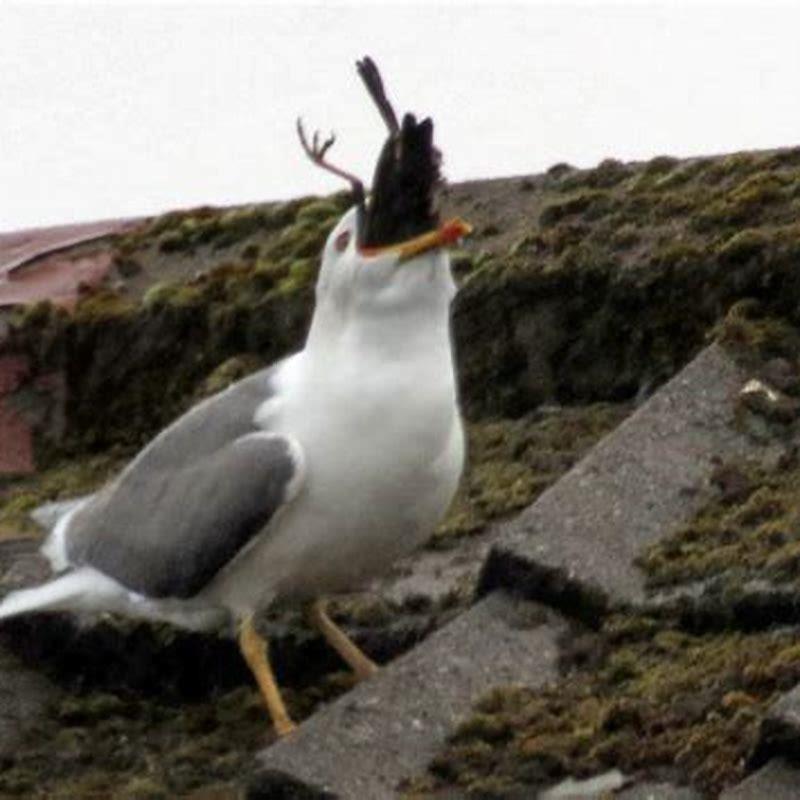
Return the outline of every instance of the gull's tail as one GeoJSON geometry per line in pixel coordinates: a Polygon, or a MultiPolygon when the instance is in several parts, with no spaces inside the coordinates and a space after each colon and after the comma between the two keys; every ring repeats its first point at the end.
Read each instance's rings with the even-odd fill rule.
{"type": "Polygon", "coordinates": [[[79,569],[56,578],[36,587],[14,591],[5,597],[0,604],[0,620],[28,612],[82,607],[87,587],[90,577],[87,570],[79,569]]]}

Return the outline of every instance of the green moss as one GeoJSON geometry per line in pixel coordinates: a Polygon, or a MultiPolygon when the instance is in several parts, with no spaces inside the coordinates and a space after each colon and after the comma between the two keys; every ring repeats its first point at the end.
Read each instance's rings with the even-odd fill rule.
{"type": "Polygon", "coordinates": [[[651,176],[655,175],[660,176],[670,173],[681,163],[677,158],[671,156],[661,155],[653,158],[645,164],[643,174],[651,176]]]}
{"type": "Polygon", "coordinates": [[[169,795],[166,790],[156,781],[151,778],[145,777],[136,777],[125,784],[119,791],[118,797],[122,800],[168,800],[169,795]]]}
{"type": "Polygon", "coordinates": [[[212,395],[225,389],[233,383],[260,369],[265,366],[261,358],[253,354],[241,354],[227,359],[214,369],[203,382],[197,393],[198,398],[212,395]]]}
{"type": "Polygon", "coordinates": [[[70,499],[95,490],[123,467],[132,453],[120,448],[104,454],[87,456],[63,462],[40,473],[0,483],[0,537],[7,535],[36,534],[39,530],[29,517],[30,511],[46,502],[63,499],[70,499]]]}
{"type": "MultiPolygon", "coordinates": [[[[298,212],[308,201],[301,200],[278,204],[249,205],[230,209],[219,209],[207,206],[188,210],[170,212],[145,222],[137,228],[118,238],[116,249],[119,259],[130,258],[133,252],[154,248],[165,254],[193,254],[202,247],[218,250],[228,248],[254,236],[264,236],[282,228],[293,221],[298,212]]],[[[338,196],[334,196],[333,204],[339,203],[338,196]]]]}
{"type": "Polygon", "coordinates": [[[761,168],[772,169],[777,169],[785,167],[794,168],[800,167],[800,147],[794,147],[792,148],[782,149],[777,152],[768,154],[762,157],[760,164],[761,168]]]}
{"type": "Polygon", "coordinates": [[[567,218],[580,215],[588,219],[598,219],[609,211],[609,197],[606,192],[597,190],[587,190],[567,198],[567,199],[549,204],[541,212],[539,222],[542,227],[550,227],[567,218]]]}
{"type": "Polygon", "coordinates": [[[575,171],[565,175],[561,181],[561,188],[565,191],[570,191],[581,188],[598,189],[607,189],[618,185],[633,173],[630,166],[615,159],[604,159],[595,169],[575,171]]]}
{"type": "Polygon", "coordinates": [[[772,358],[786,358],[793,361],[800,357],[800,330],[788,319],[767,314],[761,303],[751,298],[747,298],[733,304],[724,318],[715,329],[716,339],[725,347],[746,367],[755,367],[772,358]]]}
{"type": "Polygon", "coordinates": [[[334,218],[338,219],[342,212],[341,203],[336,202],[334,199],[325,198],[312,201],[300,208],[296,218],[296,223],[318,225],[325,223],[329,223],[334,218]]]}
{"type": "Polygon", "coordinates": [[[40,330],[44,329],[53,323],[54,318],[59,315],[59,309],[46,299],[32,304],[16,306],[13,310],[11,320],[12,326],[16,328],[40,330]]]}
{"type": "Polygon", "coordinates": [[[768,578],[785,582],[800,580],[800,515],[800,467],[790,459],[771,469],[746,463],[720,465],[712,479],[715,489],[714,495],[693,519],[643,554],[639,563],[648,576],[649,584],[653,587],[723,576],[730,582],[738,583],[749,578],[768,578]]]}
{"type": "Polygon", "coordinates": [[[145,293],[142,299],[142,303],[146,308],[163,306],[167,303],[172,295],[177,289],[177,283],[163,281],[152,284],[145,293]]]}
{"type": "Polygon", "coordinates": [[[629,222],[623,224],[615,229],[611,236],[611,246],[616,250],[626,250],[631,248],[638,244],[641,240],[641,236],[636,225],[629,222]]]}
{"type": "Polygon", "coordinates": [[[786,179],[772,172],[756,172],[711,203],[698,214],[693,224],[699,230],[710,230],[715,228],[750,223],[760,220],[762,215],[785,198],[786,179]]]}
{"type": "Polygon", "coordinates": [[[546,175],[555,179],[560,179],[576,170],[575,167],[565,162],[559,162],[548,168],[546,175]]]}
{"type": "Polygon", "coordinates": [[[699,182],[703,174],[710,163],[710,159],[693,159],[682,163],[670,171],[653,179],[650,185],[657,190],[673,190],[681,187],[685,187],[689,184],[695,182],[699,182]]]}
{"type": "Polygon", "coordinates": [[[319,264],[316,260],[309,258],[299,258],[292,261],[289,266],[287,274],[277,285],[278,290],[282,292],[294,292],[307,287],[314,285],[317,277],[319,264]]]}
{"type": "MultiPolygon", "coordinates": [[[[535,182],[536,196],[530,211],[541,209],[541,225],[510,216],[501,224],[503,234],[483,241],[480,253],[470,246],[455,260],[462,291],[456,306],[455,329],[460,341],[462,397],[472,417],[521,415],[544,396],[575,402],[628,396],[669,376],[700,348],[726,309],[739,298],[757,296],[772,313],[793,314],[800,294],[800,226],[794,221],[800,213],[800,165],[774,154],[674,161],[662,157],[638,166],[605,161],[596,170],[574,171],[535,182]],[[539,345],[519,341],[517,336],[544,307],[552,315],[546,336],[554,342],[543,366],[549,387],[529,389],[526,362],[539,345]],[[723,221],[699,231],[696,220],[718,204],[723,221]],[[486,306],[496,321],[491,336],[482,335],[486,306]]],[[[173,232],[194,251],[202,277],[167,287],[156,285],[143,301],[104,293],[81,303],[76,318],[39,310],[15,327],[18,341],[40,371],[67,369],[69,380],[68,424],[76,449],[104,447],[114,441],[143,441],[183,408],[215,365],[243,352],[262,352],[268,361],[298,347],[307,322],[319,255],[328,232],[351,198],[342,195],[231,209],[195,208],[156,218],[116,241],[117,254],[141,262],[146,274],[158,275],[166,259],[158,253],[159,238],[173,232]]],[[[496,224],[478,206],[465,210],[479,229],[496,224]]],[[[189,272],[194,262],[177,254],[178,272],[189,272]]],[[[519,180],[508,188],[518,198],[519,180]]]]}
{"type": "MultiPolygon", "coordinates": [[[[38,796],[79,798],[110,797],[140,800],[180,797],[209,784],[238,780],[249,768],[255,753],[273,737],[261,699],[255,688],[241,687],[198,703],[184,703],[177,707],[138,697],[83,694],[70,699],[63,715],[18,749],[12,762],[5,764],[0,777],[0,798],[29,797],[33,786],[38,796]]],[[[322,700],[332,698],[350,684],[332,677],[315,688],[313,697],[308,692],[288,691],[284,695],[294,716],[301,719],[322,700]]]]}
{"type": "Polygon", "coordinates": [[[487,784],[521,795],[568,776],[586,777],[614,767],[627,774],[655,772],[664,767],[677,769],[697,787],[712,796],[741,779],[748,754],[756,743],[760,721],[775,694],[800,680],[799,642],[796,632],[692,636],[642,617],[611,617],[591,647],[596,655],[591,664],[544,688],[500,687],[479,702],[474,715],[457,729],[442,752],[431,762],[429,774],[411,788],[408,797],[428,797],[446,788],[464,791],[470,796],[483,796],[487,784]]]}
{"type": "Polygon", "coordinates": [[[99,323],[130,318],[136,311],[136,304],[129,298],[120,293],[107,289],[100,289],[82,298],[76,306],[73,317],[78,323],[99,323]]]}
{"type": "Polygon", "coordinates": [[[722,242],[717,248],[716,253],[721,263],[726,265],[735,266],[746,263],[752,259],[759,257],[765,251],[771,238],[761,230],[748,228],[737,232],[722,242]]]}
{"type": "Polygon", "coordinates": [[[707,159],[694,159],[682,161],[666,156],[659,156],[646,163],[634,176],[630,188],[633,193],[640,194],[651,192],[666,192],[680,189],[685,191],[691,188],[690,183],[698,189],[697,180],[711,161],[707,159]]]}
{"type": "Polygon", "coordinates": [[[696,212],[700,209],[704,209],[709,197],[707,191],[702,188],[692,187],[694,188],[677,191],[662,191],[659,199],[655,204],[653,212],[656,218],[668,221],[677,217],[685,217],[696,212]]]}
{"type": "Polygon", "coordinates": [[[242,258],[248,261],[255,261],[258,257],[260,253],[260,246],[252,241],[244,247],[241,252],[242,258]]]}
{"type": "MultiPolygon", "coordinates": [[[[75,689],[56,704],[50,717],[38,721],[34,734],[23,739],[0,771],[0,798],[63,797],[73,800],[110,797],[134,800],[183,797],[197,790],[227,782],[238,784],[251,769],[255,754],[275,739],[259,691],[249,683],[235,688],[214,691],[201,699],[172,702],[160,696],[145,696],[131,692],[95,692],[75,689]]],[[[323,674],[312,686],[284,688],[283,695],[293,719],[303,721],[322,703],[328,702],[353,686],[354,679],[348,671],[323,674]]]]}
{"type": "Polygon", "coordinates": [[[671,243],[651,255],[651,264],[660,269],[684,268],[693,266],[697,267],[709,261],[709,255],[702,245],[689,241],[680,241],[671,243]]]}
{"type": "Polygon", "coordinates": [[[163,281],[154,284],[147,290],[142,299],[142,306],[146,309],[157,309],[169,306],[180,307],[188,307],[200,305],[204,299],[201,286],[196,284],[187,284],[163,281]]]}
{"type": "Polygon", "coordinates": [[[547,248],[555,255],[562,255],[566,249],[582,244],[587,238],[591,231],[591,227],[585,223],[569,221],[565,221],[548,230],[542,238],[543,246],[547,248]]]}
{"type": "Polygon", "coordinates": [[[268,259],[277,260],[289,260],[304,257],[318,257],[324,244],[332,225],[320,225],[309,222],[298,222],[282,230],[276,239],[266,250],[265,255],[268,259]]]}
{"type": "Polygon", "coordinates": [[[750,153],[738,153],[709,160],[703,172],[703,177],[705,182],[713,184],[719,183],[732,178],[735,179],[757,168],[758,164],[756,156],[750,153]]]}

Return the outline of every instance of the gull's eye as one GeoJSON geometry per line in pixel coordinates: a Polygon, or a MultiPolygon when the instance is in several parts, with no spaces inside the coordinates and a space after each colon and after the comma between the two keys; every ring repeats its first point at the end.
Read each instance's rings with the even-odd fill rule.
{"type": "Polygon", "coordinates": [[[334,242],[335,249],[339,252],[344,252],[347,247],[349,243],[351,234],[349,230],[345,230],[337,236],[334,242]]]}

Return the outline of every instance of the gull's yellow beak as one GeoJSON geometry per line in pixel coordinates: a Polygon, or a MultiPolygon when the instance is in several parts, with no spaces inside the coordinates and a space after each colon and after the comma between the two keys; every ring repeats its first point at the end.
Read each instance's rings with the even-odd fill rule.
{"type": "Polygon", "coordinates": [[[383,247],[366,247],[360,248],[360,254],[367,256],[375,256],[387,253],[397,253],[400,261],[409,260],[431,250],[452,245],[472,232],[473,226],[458,217],[444,223],[437,229],[405,241],[383,247]]]}

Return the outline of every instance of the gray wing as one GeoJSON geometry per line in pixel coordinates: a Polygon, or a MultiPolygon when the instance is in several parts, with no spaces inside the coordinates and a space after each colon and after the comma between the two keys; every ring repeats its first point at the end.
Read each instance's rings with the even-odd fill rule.
{"type": "Polygon", "coordinates": [[[65,535],[67,556],[72,565],[89,564],[135,591],[151,597],[188,598],[198,593],[300,489],[304,471],[300,446],[291,438],[255,430],[253,418],[257,406],[269,397],[271,369],[249,377],[191,410],[158,436],[117,479],[92,498],[71,519],[65,535]]]}
{"type": "Polygon", "coordinates": [[[236,382],[225,390],[197,404],[165,429],[142,450],[125,472],[140,469],[155,469],[185,464],[211,453],[240,436],[255,431],[254,416],[259,405],[275,394],[274,379],[277,372],[289,360],[287,359],[236,382]]]}

